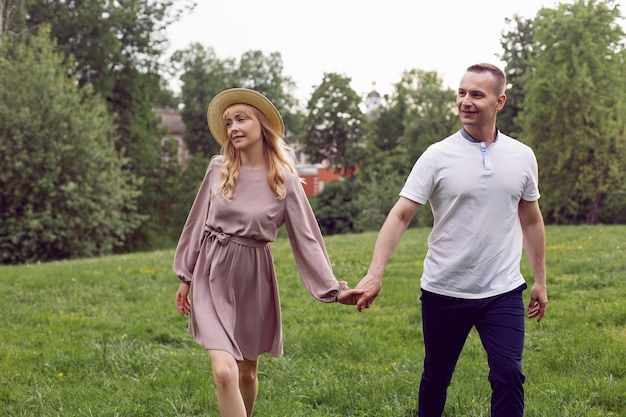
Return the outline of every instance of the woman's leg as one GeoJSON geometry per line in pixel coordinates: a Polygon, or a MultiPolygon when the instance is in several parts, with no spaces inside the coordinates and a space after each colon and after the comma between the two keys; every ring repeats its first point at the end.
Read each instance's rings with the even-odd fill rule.
{"type": "Polygon", "coordinates": [[[257,376],[258,366],[258,359],[256,360],[245,360],[238,363],[239,371],[239,387],[245,406],[247,413],[247,417],[251,417],[253,412],[254,406],[258,392],[258,380],[257,376]]]}
{"type": "Polygon", "coordinates": [[[210,357],[217,395],[217,401],[220,414],[221,417],[247,417],[246,408],[239,385],[239,368],[236,360],[230,353],[223,351],[213,350],[208,351],[210,357]]]}

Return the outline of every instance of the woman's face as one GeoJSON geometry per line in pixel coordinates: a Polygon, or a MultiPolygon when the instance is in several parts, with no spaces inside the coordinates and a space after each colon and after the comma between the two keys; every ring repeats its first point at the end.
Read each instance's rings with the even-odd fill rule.
{"type": "Polygon", "coordinates": [[[263,135],[261,125],[258,119],[254,114],[253,109],[243,105],[235,105],[228,108],[224,114],[228,139],[237,150],[242,151],[248,151],[256,149],[262,150],[263,135]]]}

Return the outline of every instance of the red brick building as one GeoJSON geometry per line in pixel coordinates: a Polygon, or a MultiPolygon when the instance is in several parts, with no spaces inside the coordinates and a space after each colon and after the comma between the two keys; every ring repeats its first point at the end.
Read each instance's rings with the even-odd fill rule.
{"type": "Polygon", "coordinates": [[[332,181],[343,180],[345,175],[344,169],[338,170],[332,167],[329,167],[323,164],[298,164],[296,167],[300,176],[306,181],[303,185],[307,197],[311,197],[316,195],[323,190],[325,185],[332,181]]]}

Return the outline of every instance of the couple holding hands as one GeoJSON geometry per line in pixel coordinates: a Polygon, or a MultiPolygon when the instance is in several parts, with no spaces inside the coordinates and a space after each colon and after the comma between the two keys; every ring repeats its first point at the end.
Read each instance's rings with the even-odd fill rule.
{"type": "Polygon", "coordinates": [[[278,229],[285,224],[300,276],[311,295],[321,301],[356,305],[359,312],[369,307],[381,291],[384,267],[419,207],[429,201],[435,217],[420,283],[425,352],[424,369],[419,389],[419,417],[441,417],[454,368],[470,329],[476,327],[488,356],[492,391],[492,416],[522,417],[524,405],[523,377],[521,362],[524,339],[525,309],[521,295],[527,284],[520,272],[521,253],[525,249],[534,277],[527,313],[529,318],[542,319],[547,303],[545,260],[545,234],[540,210],[536,158],[530,148],[496,130],[496,113],[504,106],[506,78],[501,69],[489,64],[471,65],[462,77],[457,96],[457,109],[464,128],[430,147],[419,157],[377,237],[368,273],[353,290],[335,278],[320,230],[297,173],[293,153],[284,140],[284,125],[280,114],[268,98],[250,89],[236,88],[218,93],[208,106],[207,119],[210,131],[222,148],[221,155],[212,158],[181,233],[174,257],[174,271],[181,281],[176,296],[176,309],[189,317],[189,333],[209,351],[220,417],[251,417],[257,395],[259,355],[266,352],[280,357],[283,353],[280,301],[270,242],[276,240],[278,229]]]}

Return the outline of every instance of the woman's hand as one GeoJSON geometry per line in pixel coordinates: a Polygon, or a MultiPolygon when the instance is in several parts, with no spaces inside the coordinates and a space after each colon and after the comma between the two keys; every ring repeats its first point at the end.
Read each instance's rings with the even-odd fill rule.
{"type": "Polygon", "coordinates": [[[176,293],[176,308],[181,315],[188,315],[190,311],[190,304],[189,297],[190,283],[181,282],[179,287],[176,293]]]}
{"type": "Polygon", "coordinates": [[[341,289],[337,295],[337,302],[346,305],[355,305],[360,298],[363,293],[363,290],[357,289],[341,289]]]}

